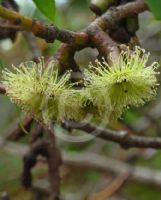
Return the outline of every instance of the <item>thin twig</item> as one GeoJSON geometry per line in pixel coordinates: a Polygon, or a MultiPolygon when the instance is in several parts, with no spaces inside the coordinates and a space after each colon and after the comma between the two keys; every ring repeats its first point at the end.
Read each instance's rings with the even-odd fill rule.
{"type": "Polygon", "coordinates": [[[31,31],[34,35],[44,39],[48,42],[54,42],[55,39],[57,39],[61,41],[62,42],[72,43],[72,42],[80,44],[86,42],[87,39],[88,41],[88,37],[87,34],[83,33],[78,33],[66,30],[61,30],[57,28],[57,27],[53,25],[49,26],[44,25],[42,22],[34,20],[31,18],[22,15],[17,12],[11,10],[0,6],[0,16],[3,18],[13,22],[21,27],[25,30],[27,31],[31,31]]]}
{"type": "Polygon", "coordinates": [[[151,137],[139,136],[130,134],[126,131],[118,131],[107,129],[98,128],[94,125],[85,123],[74,123],[70,121],[67,121],[66,124],[67,126],[84,131],[87,133],[99,138],[109,141],[115,142],[119,144],[123,147],[126,148],[135,147],[144,148],[148,148],[161,149],[161,138],[157,137],[151,137]]]}

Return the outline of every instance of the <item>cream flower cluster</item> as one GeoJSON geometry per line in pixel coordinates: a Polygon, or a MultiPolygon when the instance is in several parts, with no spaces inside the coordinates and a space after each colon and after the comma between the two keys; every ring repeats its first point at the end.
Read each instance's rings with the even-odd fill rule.
{"type": "Polygon", "coordinates": [[[19,68],[14,67],[13,72],[6,69],[3,72],[4,81],[3,82],[7,89],[7,94],[13,102],[22,108],[26,112],[34,116],[38,120],[42,121],[47,124],[51,123],[53,121],[62,121],[66,118],[78,121],[82,120],[90,112],[94,117],[108,121],[118,119],[125,110],[132,106],[141,106],[155,97],[158,84],[156,78],[158,63],[155,62],[150,65],[146,65],[150,56],[142,49],[137,47],[132,53],[130,51],[122,52],[117,60],[112,60],[112,65],[109,66],[107,62],[104,59],[102,62],[96,61],[96,65],[90,64],[88,69],[84,70],[84,87],[80,89],[77,89],[75,84],[70,83],[70,70],[61,76],[58,76],[58,70],[55,61],[51,61],[45,64],[42,58],[39,63],[30,62],[21,64],[19,68]]]}
{"type": "Polygon", "coordinates": [[[156,90],[158,85],[157,81],[156,76],[159,72],[154,71],[160,66],[157,62],[153,62],[151,65],[147,65],[147,63],[149,58],[149,54],[139,47],[136,47],[135,51],[131,52],[130,51],[122,52],[117,60],[113,60],[113,62],[110,67],[106,61],[100,62],[96,60],[96,66],[90,65],[90,69],[86,70],[85,74],[86,76],[86,87],[88,91],[89,97],[94,104],[98,106],[99,113],[107,112],[111,120],[119,118],[123,112],[131,106],[140,106],[151,100],[156,94],[156,90]]]}

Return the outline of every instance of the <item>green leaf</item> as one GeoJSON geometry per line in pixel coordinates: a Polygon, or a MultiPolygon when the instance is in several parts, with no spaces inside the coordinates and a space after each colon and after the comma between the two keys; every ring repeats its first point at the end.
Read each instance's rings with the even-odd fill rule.
{"type": "Polygon", "coordinates": [[[55,17],[55,9],[56,11],[55,4],[55,0],[33,0],[33,1],[36,5],[39,10],[48,18],[52,21],[54,21],[55,17]]]}
{"type": "Polygon", "coordinates": [[[161,20],[161,0],[146,0],[147,3],[150,9],[154,15],[156,19],[161,20]]]}

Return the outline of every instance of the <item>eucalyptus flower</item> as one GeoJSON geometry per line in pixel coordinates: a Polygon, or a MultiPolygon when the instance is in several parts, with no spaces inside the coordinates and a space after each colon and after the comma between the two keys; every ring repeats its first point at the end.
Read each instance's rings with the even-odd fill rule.
{"type": "Polygon", "coordinates": [[[77,83],[74,84],[70,83],[70,71],[68,71],[61,76],[59,76],[56,62],[54,60],[49,62],[46,64],[42,58],[38,64],[32,62],[22,63],[18,68],[14,67],[12,71],[7,69],[3,70],[3,82],[6,87],[7,94],[13,102],[36,119],[46,124],[49,124],[55,121],[63,121],[64,119],[68,119],[78,121],[85,119],[88,114],[108,122],[119,118],[123,112],[131,106],[140,106],[151,100],[156,94],[156,89],[158,85],[156,77],[157,72],[154,70],[158,67],[158,63],[155,62],[150,65],[147,64],[149,56],[146,52],[137,46],[135,50],[132,54],[130,51],[122,52],[117,60],[111,59],[113,64],[109,66],[107,62],[104,59],[102,62],[96,61],[96,66],[90,64],[90,68],[85,70],[85,78],[84,83],[85,87],[77,89],[77,83]]]}
{"type": "Polygon", "coordinates": [[[5,69],[3,72],[3,77],[4,81],[3,82],[7,90],[7,94],[13,102],[23,109],[26,112],[34,116],[38,120],[48,123],[52,120],[56,120],[59,112],[58,110],[59,98],[61,94],[72,86],[69,83],[70,75],[70,71],[66,72],[63,76],[59,77],[58,74],[58,70],[55,61],[50,61],[49,63],[45,64],[43,59],[40,59],[40,61],[37,65],[35,62],[30,62],[22,63],[18,68],[14,66],[12,71],[5,69]]]}
{"type": "Polygon", "coordinates": [[[158,63],[154,62],[148,65],[149,53],[145,53],[145,50],[141,49],[140,47],[136,47],[132,54],[130,51],[122,52],[117,60],[111,59],[113,64],[109,66],[107,62],[104,59],[101,63],[96,59],[96,66],[90,64],[89,69],[85,70],[85,83],[86,87],[89,92],[89,97],[93,103],[93,104],[97,106],[100,114],[101,112],[104,116],[108,115],[110,119],[114,120],[120,117],[123,112],[131,106],[140,106],[151,100],[156,94],[156,89],[158,85],[156,77],[157,72],[154,70],[158,68],[158,63]]]}

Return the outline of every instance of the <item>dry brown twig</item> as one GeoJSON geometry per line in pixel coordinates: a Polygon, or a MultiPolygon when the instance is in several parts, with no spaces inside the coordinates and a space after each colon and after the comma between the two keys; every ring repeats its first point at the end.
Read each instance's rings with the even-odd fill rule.
{"type": "MultiPolygon", "coordinates": [[[[121,147],[126,148],[134,147],[145,148],[149,148],[160,149],[161,147],[161,138],[157,137],[151,137],[139,136],[130,134],[126,131],[117,131],[108,129],[98,128],[94,125],[86,123],[74,123],[75,130],[76,129],[78,129],[86,132],[87,133],[99,138],[109,141],[115,142],[121,145],[121,147]]],[[[67,127],[73,127],[73,122],[67,121],[66,122],[67,127]]]]}

